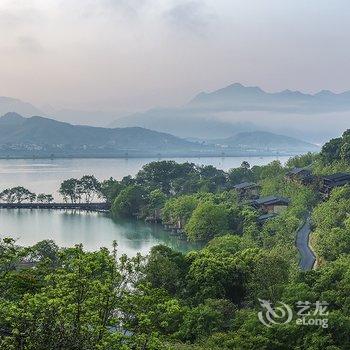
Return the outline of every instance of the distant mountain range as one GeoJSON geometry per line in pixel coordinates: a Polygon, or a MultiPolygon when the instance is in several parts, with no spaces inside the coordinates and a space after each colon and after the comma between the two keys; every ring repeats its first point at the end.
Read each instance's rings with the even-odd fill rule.
{"type": "Polygon", "coordinates": [[[162,132],[170,133],[180,137],[191,139],[195,138],[204,139],[229,137],[238,132],[256,130],[257,126],[249,122],[240,122],[232,123],[214,118],[210,113],[193,111],[179,108],[167,109],[163,109],[159,108],[150,110],[142,113],[136,113],[119,119],[109,125],[109,127],[123,127],[138,126],[162,132]]]}
{"type": "MultiPolygon", "coordinates": [[[[0,97],[0,116],[10,112],[15,112],[25,117],[37,116],[37,115],[49,117],[52,117],[58,120],[68,122],[75,124],[91,125],[96,126],[104,126],[116,119],[122,112],[104,111],[86,111],[70,109],[57,109],[47,106],[39,108],[30,103],[22,101],[19,99],[8,97],[0,97]]],[[[125,110],[122,114],[125,115],[125,110]]]]}
{"type": "Polygon", "coordinates": [[[20,114],[26,117],[28,117],[36,115],[43,115],[43,112],[39,109],[31,104],[26,102],[24,102],[18,99],[7,97],[1,97],[0,95],[0,115],[4,115],[9,112],[15,112],[20,114]]]}
{"type": "Polygon", "coordinates": [[[350,91],[337,94],[327,90],[323,90],[315,94],[308,94],[297,91],[286,90],[274,93],[268,93],[258,87],[246,87],[239,83],[235,83],[223,88],[209,93],[203,92],[199,93],[195,98],[188,103],[187,108],[210,110],[229,111],[267,111],[297,113],[321,113],[350,110],[350,91]]]}
{"type": "Polygon", "coordinates": [[[284,136],[261,132],[253,132],[239,133],[235,137],[209,142],[191,142],[167,133],[163,133],[139,127],[113,128],[107,128],[73,125],[47,118],[36,116],[26,118],[16,113],[8,113],[0,118],[0,157],[143,157],[166,156],[203,156],[234,155],[268,155],[281,153],[290,154],[316,150],[315,146],[299,140],[284,136]]]}
{"type": "Polygon", "coordinates": [[[39,115],[74,124],[81,125],[106,126],[110,128],[141,127],[187,139],[191,141],[226,138],[242,132],[264,131],[296,137],[301,137],[305,140],[321,144],[327,139],[334,137],[348,126],[348,118],[346,114],[350,109],[350,91],[339,93],[324,90],[314,94],[308,94],[297,91],[286,90],[273,93],[267,92],[258,87],[249,87],[236,83],[212,92],[201,92],[183,106],[175,108],[156,108],[143,112],[127,114],[123,111],[123,117],[116,118],[122,112],[92,111],[81,111],[69,109],[55,109],[48,107],[41,109],[29,103],[7,97],[0,97],[0,115],[10,112],[16,112],[26,117],[39,115]],[[331,122],[336,119],[336,123],[331,122]]]}
{"type": "Polygon", "coordinates": [[[207,142],[214,144],[227,147],[239,149],[247,151],[256,149],[269,151],[282,152],[318,151],[319,147],[310,143],[294,138],[283,135],[274,134],[269,132],[259,131],[255,131],[253,132],[245,132],[239,133],[229,138],[209,141],[207,142]]]}
{"type": "Polygon", "coordinates": [[[42,117],[36,116],[25,118],[16,113],[8,113],[0,118],[0,155],[20,156],[24,155],[47,156],[51,154],[55,156],[125,156],[141,155],[144,156],[151,155],[179,153],[197,151],[202,147],[199,145],[171,135],[150,130],[138,127],[126,128],[105,128],[75,125],[70,124],[42,117]]]}
{"type": "MultiPolygon", "coordinates": [[[[285,90],[281,92],[269,93],[258,87],[248,87],[236,83],[212,92],[201,92],[188,103],[180,108],[163,108],[153,109],[140,113],[133,114],[118,119],[109,125],[113,127],[141,126],[159,131],[169,132],[179,137],[216,138],[229,137],[238,132],[249,132],[263,129],[274,132],[290,130],[290,136],[294,136],[299,132],[309,133],[313,139],[317,138],[318,128],[322,141],[325,136],[321,125],[317,125],[318,117],[329,113],[340,113],[350,110],[350,91],[339,94],[324,90],[314,94],[307,94],[296,91],[285,90]],[[301,120],[300,115],[303,115],[303,125],[299,125],[297,121],[301,120]],[[271,116],[270,121],[266,121],[266,113],[271,116]],[[259,118],[261,114],[265,115],[264,121],[259,118]],[[286,130],[286,123],[289,127],[286,130]]],[[[330,129],[330,136],[334,136],[334,132],[330,129]]]]}

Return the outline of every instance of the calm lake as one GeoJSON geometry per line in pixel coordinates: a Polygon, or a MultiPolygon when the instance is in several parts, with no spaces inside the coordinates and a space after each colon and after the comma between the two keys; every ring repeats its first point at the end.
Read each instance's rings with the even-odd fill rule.
{"type": "Polygon", "coordinates": [[[138,252],[143,254],[147,254],[153,245],[164,244],[178,251],[185,252],[196,248],[200,245],[191,244],[172,235],[167,231],[163,230],[161,225],[146,224],[142,221],[130,220],[117,220],[111,219],[108,215],[101,213],[93,213],[53,210],[30,210],[26,209],[18,210],[1,209],[0,212],[0,227],[1,237],[10,236],[16,239],[19,245],[32,245],[44,239],[53,239],[59,246],[68,247],[81,242],[86,250],[95,250],[101,247],[105,247],[112,248],[113,239],[118,242],[118,253],[133,256],[138,252]]]}
{"type": "MultiPolygon", "coordinates": [[[[117,240],[120,254],[125,253],[132,256],[139,252],[143,254],[148,253],[152,246],[162,243],[180,251],[188,251],[197,247],[172,236],[158,225],[148,225],[138,221],[112,220],[108,215],[100,213],[84,213],[48,210],[8,210],[2,209],[0,213],[0,237],[10,236],[18,239],[18,244],[25,245],[31,245],[43,239],[53,239],[60,246],[70,246],[81,242],[87,250],[95,250],[102,246],[111,247],[113,240],[117,240]]],[[[135,175],[145,164],[158,159],[56,159],[52,160],[0,160],[0,191],[9,187],[21,185],[36,193],[52,193],[57,201],[62,200],[57,192],[61,182],[67,178],[80,177],[86,174],[93,174],[100,180],[112,177],[119,179],[127,175],[135,175]]],[[[190,161],[197,164],[210,165],[225,170],[239,166],[245,159],[252,165],[264,165],[278,158],[274,157],[228,157],[226,158],[178,158],[173,160],[180,162],[190,161]]],[[[279,157],[280,162],[284,163],[289,157],[279,157]]]]}

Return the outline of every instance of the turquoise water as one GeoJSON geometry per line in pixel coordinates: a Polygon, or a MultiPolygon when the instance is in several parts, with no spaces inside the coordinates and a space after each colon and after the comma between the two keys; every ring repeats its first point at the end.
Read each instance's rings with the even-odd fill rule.
{"type": "Polygon", "coordinates": [[[70,211],[26,209],[17,210],[0,209],[0,237],[14,237],[19,245],[32,245],[44,239],[53,239],[59,246],[67,247],[82,243],[85,249],[90,251],[105,247],[111,248],[114,240],[118,242],[118,250],[120,254],[126,254],[133,257],[138,252],[143,254],[147,254],[153,245],[164,244],[178,251],[185,252],[199,247],[198,245],[189,243],[184,241],[164,230],[161,225],[146,224],[142,221],[111,219],[107,214],[99,213],[74,212],[70,211]]]}
{"type": "MultiPolygon", "coordinates": [[[[95,250],[102,246],[111,247],[114,239],[119,243],[119,252],[132,256],[139,252],[146,254],[155,244],[165,244],[179,251],[187,251],[197,247],[172,236],[159,225],[148,225],[139,221],[113,220],[103,213],[88,213],[46,210],[4,210],[0,211],[0,237],[9,236],[16,238],[21,245],[31,245],[43,239],[53,239],[60,246],[71,246],[75,244],[82,243],[87,250],[95,250]]],[[[93,174],[100,180],[112,177],[119,179],[127,175],[135,175],[145,164],[158,159],[138,159],[65,159],[43,160],[0,160],[0,190],[14,186],[23,186],[36,193],[44,193],[53,194],[57,202],[62,200],[57,192],[61,182],[66,179],[73,177],[78,178],[86,174],[93,174]]],[[[276,159],[276,157],[240,157],[214,158],[176,158],[177,162],[189,161],[197,164],[212,165],[220,169],[226,170],[239,166],[245,159],[252,165],[259,165],[266,164],[276,159]]],[[[279,157],[280,162],[285,162],[289,157],[279,157]]]]}

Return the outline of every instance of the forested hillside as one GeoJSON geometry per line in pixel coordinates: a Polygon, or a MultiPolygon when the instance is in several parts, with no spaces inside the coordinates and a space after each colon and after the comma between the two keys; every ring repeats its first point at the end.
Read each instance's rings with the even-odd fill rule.
{"type": "MultiPolygon", "coordinates": [[[[278,161],[265,166],[250,167],[245,161],[242,166],[227,173],[212,167],[202,167],[187,163],[157,162],[146,165],[134,178],[126,177],[120,181],[111,179],[102,183],[100,190],[112,205],[113,215],[131,217],[161,219],[170,226],[180,223],[182,233],[187,239],[205,242],[203,249],[183,254],[164,246],[153,247],[149,255],[131,258],[119,256],[117,242],[95,252],[85,252],[81,246],[62,250],[49,240],[30,247],[18,247],[12,239],[1,240],[0,279],[0,349],[72,349],[153,349],[193,350],[272,349],[292,349],[337,350],[350,348],[349,279],[350,269],[349,210],[350,188],[347,184],[334,189],[328,199],[320,194],[317,173],[350,169],[350,164],[345,153],[348,131],[341,139],[328,143],[318,155],[308,154],[290,159],[284,167],[278,161]],[[277,305],[281,302],[290,305],[296,315],[300,301],[306,301],[312,305],[327,301],[328,311],[325,324],[298,324],[295,319],[266,326],[259,319],[258,314],[261,310],[259,299],[268,300],[277,305]],[[260,213],[250,203],[239,198],[235,186],[243,181],[256,182],[260,185],[261,196],[282,195],[290,200],[288,207],[269,220],[262,222],[257,220],[260,213]],[[298,265],[298,255],[295,245],[296,232],[310,211],[312,215],[314,232],[312,238],[318,261],[316,269],[302,272],[298,265]],[[295,167],[306,167],[314,172],[316,181],[308,184],[288,180],[286,176],[295,167]]],[[[312,318],[310,313],[305,320],[312,318]]]]}
{"type": "Polygon", "coordinates": [[[121,156],[137,154],[151,154],[185,152],[198,151],[201,147],[198,145],[176,137],[171,135],[137,127],[129,128],[119,128],[111,129],[69,124],[46,118],[38,117],[24,118],[17,114],[10,113],[0,118],[0,156],[45,156],[82,156],[121,156]]]}

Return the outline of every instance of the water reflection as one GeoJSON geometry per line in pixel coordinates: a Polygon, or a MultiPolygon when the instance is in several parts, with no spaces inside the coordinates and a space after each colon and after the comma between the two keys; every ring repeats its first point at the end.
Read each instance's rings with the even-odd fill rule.
{"type": "Polygon", "coordinates": [[[18,239],[18,244],[25,245],[32,245],[41,240],[46,239],[52,239],[60,246],[73,246],[71,245],[82,243],[85,249],[90,250],[96,250],[103,246],[111,248],[113,240],[117,240],[119,254],[126,254],[133,257],[138,251],[142,254],[147,254],[153,245],[164,244],[178,251],[185,252],[194,249],[198,249],[201,245],[189,243],[171,235],[159,225],[150,224],[146,224],[141,221],[132,220],[112,219],[106,214],[102,213],[91,213],[72,211],[44,210],[31,209],[11,210],[2,209],[0,212],[0,237],[9,236],[18,239]]]}

